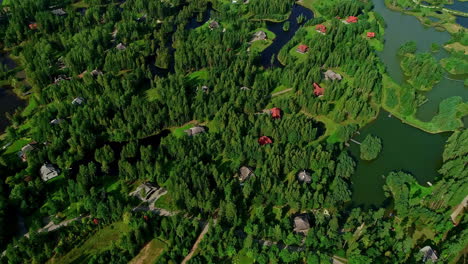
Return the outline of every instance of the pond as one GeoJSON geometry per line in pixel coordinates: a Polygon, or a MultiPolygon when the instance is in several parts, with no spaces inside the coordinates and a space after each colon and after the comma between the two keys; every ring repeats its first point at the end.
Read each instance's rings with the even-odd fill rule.
{"type": "MultiPolygon", "coordinates": [[[[6,117],[6,113],[13,114],[16,108],[20,106],[24,106],[25,102],[17,97],[13,92],[9,86],[0,87],[0,133],[3,133],[10,122],[6,117]]],[[[9,58],[7,54],[0,53],[0,63],[7,66],[8,69],[12,69],[16,67],[16,63],[10,58],[9,58]]]]}
{"type": "MultiPolygon", "coordinates": [[[[382,187],[385,182],[383,175],[387,175],[390,171],[401,170],[412,174],[419,183],[427,186],[427,182],[433,181],[439,176],[438,171],[442,163],[443,146],[451,133],[435,134],[429,134],[401,122],[382,110],[376,121],[363,128],[360,134],[354,139],[361,141],[370,133],[383,139],[383,151],[376,160],[370,162],[359,160],[359,147],[352,142],[351,151],[358,162],[356,173],[353,177],[353,205],[366,207],[373,206],[381,206],[385,199],[382,187]]],[[[429,51],[432,43],[442,45],[450,39],[450,35],[446,32],[442,32],[423,26],[415,17],[392,11],[386,8],[382,0],[373,0],[375,7],[375,11],[381,14],[387,23],[387,27],[385,31],[385,45],[384,50],[378,54],[386,66],[389,74],[394,80],[401,84],[406,80],[400,68],[400,60],[396,54],[401,45],[409,41],[416,41],[419,53],[429,51]]],[[[424,94],[430,100],[418,110],[417,117],[423,120],[430,120],[437,112],[439,104],[443,99],[453,96],[461,96],[468,101],[468,89],[463,87],[462,77],[446,75],[453,80],[445,78],[430,91],[424,94]]],[[[446,52],[442,51],[435,56],[439,59],[448,56],[446,52]]]]}

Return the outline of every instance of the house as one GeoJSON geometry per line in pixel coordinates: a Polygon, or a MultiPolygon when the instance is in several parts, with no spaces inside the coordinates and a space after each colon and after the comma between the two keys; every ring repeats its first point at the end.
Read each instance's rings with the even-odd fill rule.
{"type": "Polygon", "coordinates": [[[419,252],[423,254],[423,262],[426,262],[430,259],[432,262],[433,263],[437,261],[438,260],[438,256],[437,256],[435,251],[429,246],[424,246],[419,252]]]}
{"type": "Polygon", "coordinates": [[[53,10],[50,12],[55,15],[62,16],[68,14],[61,8],[53,10]]]}
{"type": "Polygon", "coordinates": [[[27,161],[27,153],[35,149],[35,144],[36,146],[37,142],[32,142],[26,145],[21,148],[21,151],[18,152],[18,155],[24,163],[25,162],[27,161]]]}
{"type": "Polygon", "coordinates": [[[358,22],[358,18],[354,16],[350,16],[346,19],[346,23],[356,23],[358,22]]]}
{"type": "Polygon", "coordinates": [[[148,182],[147,181],[136,188],[136,190],[130,193],[130,196],[134,196],[143,201],[147,201],[158,189],[159,188],[148,182]]]}
{"type": "Polygon", "coordinates": [[[337,80],[341,81],[342,80],[342,76],[341,75],[336,73],[331,70],[327,70],[324,74],[326,80],[330,80],[334,81],[337,80]]]}
{"type": "Polygon", "coordinates": [[[320,24],[316,26],[316,31],[320,33],[325,34],[327,29],[326,28],[323,24],[320,24]]]}
{"type": "Polygon", "coordinates": [[[103,72],[99,70],[95,69],[96,70],[91,71],[91,75],[94,77],[98,76],[103,74],[103,72]]]}
{"type": "Polygon", "coordinates": [[[205,85],[203,86],[200,88],[201,87],[197,87],[197,91],[201,90],[202,91],[206,93],[210,92],[209,91],[209,87],[205,85]]]}
{"type": "Polygon", "coordinates": [[[211,30],[215,29],[220,27],[219,23],[216,21],[214,20],[210,22],[209,27],[211,30]]]}
{"type": "Polygon", "coordinates": [[[271,139],[270,138],[266,136],[263,136],[258,139],[258,143],[263,146],[264,145],[271,144],[273,143],[271,139]]]}
{"type": "Polygon", "coordinates": [[[62,81],[69,80],[72,78],[65,76],[67,75],[60,75],[55,78],[54,79],[54,84],[57,84],[62,81]]]}
{"type": "Polygon", "coordinates": [[[374,38],[376,36],[375,32],[367,32],[367,37],[370,38],[374,38]]]}
{"type": "Polygon", "coordinates": [[[307,184],[311,182],[312,179],[310,173],[309,173],[305,170],[304,170],[299,173],[298,173],[297,177],[300,182],[307,183],[307,184]]]}
{"type": "Polygon", "coordinates": [[[245,86],[241,87],[240,89],[244,91],[246,90],[250,90],[251,89],[245,86]]]}
{"type": "Polygon", "coordinates": [[[319,97],[324,95],[324,93],[325,89],[321,87],[320,86],[319,84],[315,83],[313,83],[314,89],[314,93],[316,96],[320,96],[319,97]]]}
{"type": "Polygon", "coordinates": [[[294,232],[306,234],[310,228],[309,219],[309,218],[307,214],[301,214],[303,215],[299,215],[294,218],[294,232]]]}
{"type": "Polygon", "coordinates": [[[55,167],[54,165],[46,163],[44,163],[40,170],[41,177],[43,181],[47,181],[58,176],[60,172],[60,170],[56,168],[55,167]]]}
{"type": "Polygon", "coordinates": [[[28,25],[31,30],[36,30],[38,28],[38,24],[36,23],[31,23],[28,25]]]}
{"type": "Polygon", "coordinates": [[[198,134],[203,133],[205,132],[205,128],[200,126],[196,126],[184,131],[189,136],[193,136],[198,134]]]}
{"type": "Polygon", "coordinates": [[[266,40],[267,38],[267,34],[263,31],[259,31],[255,33],[252,40],[250,41],[252,42],[260,40],[266,40]]]}
{"type": "Polygon", "coordinates": [[[302,54],[308,53],[307,52],[309,49],[310,48],[306,45],[303,44],[299,45],[296,51],[302,54]]]}
{"type": "Polygon", "coordinates": [[[126,46],[124,44],[120,43],[116,46],[117,51],[118,50],[125,50],[126,48],[126,46]]]}
{"type": "Polygon", "coordinates": [[[272,108],[270,111],[271,115],[273,119],[280,119],[281,117],[281,109],[279,108],[272,108]]]}
{"type": "Polygon", "coordinates": [[[252,176],[255,176],[252,168],[246,166],[242,166],[239,170],[239,180],[242,182],[248,179],[252,176]]]}
{"type": "Polygon", "coordinates": [[[60,124],[63,120],[64,119],[56,118],[58,119],[54,119],[50,121],[50,124],[55,125],[56,125],[60,124]]]}
{"type": "Polygon", "coordinates": [[[84,98],[80,97],[77,97],[73,99],[72,104],[75,105],[80,105],[84,103],[84,98]]]}

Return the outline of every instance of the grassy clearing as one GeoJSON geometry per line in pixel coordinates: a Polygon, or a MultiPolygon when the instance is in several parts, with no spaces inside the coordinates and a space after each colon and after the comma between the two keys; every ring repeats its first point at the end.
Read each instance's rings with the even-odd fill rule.
{"type": "Polygon", "coordinates": [[[162,196],[157,200],[156,201],[154,205],[158,208],[162,208],[167,210],[170,211],[177,211],[177,208],[173,199],[170,193],[168,191],[168,193],[162,196]]]}
{"type": "Polygon", "coordinates": [[[76,2],[71,5],[72,7],[79,8],[87,8],[89,7],[89,3],[88,5],[85,1],[81,0],[81,1],[76,2]]]}
{"type": "Polygon", "coordinates": [[[20,151],[22,147],[31,142],[31,140],[29,139],[20,139],[15,141],[6,149],[6,150],[4,154],[9,154],[16,153],[20,151]]]}
{"type": "Polygon", "coordinates": [[[243,254],[239,254],[233,258],[233,264],[250,264],[255,263],[255,261],[254,259],[247,256],[243,254]]]}
{"type": "Polygon", "coordinates": [[[77,263],[87,263],[90,256],[98,253],[103,251],[107,249],[111,246],[112,242],[118,239],[123,234],[129,232],[129,226],[121,222],[117,222],[98,231],[87,240],[83,244],[78,247],[73,249],[62,257],[50,259],[48,263],[60,264],[77,263]]]}
{"type": "Polygon", "coordinates": [[[187,135],[184,131],[193,127],[195,126],[192,124],[187,124],[181,127],[176,128],[172,130],[172,134],[176,137],[179,138],[183,137],[187,135]]]}
{"type": "Polygon", "coordinates": [[[153,239],[147,244],[142,248],[138,255],[133,258],[129,263],[130,264],[138,264],[155,263],[155,261],[160,257],[165,250],[167,246],[165,242],[164,242],[159,239],[153,239]]]}
{"type": "Polygon", "coordinates": [[[455,42],[455,43],[448,44],[444,46],[445,49],[451,52],[458,52],[462,51],[465,55],[468,55],[468,46],[466,46],[459,42],[455,42]]]}

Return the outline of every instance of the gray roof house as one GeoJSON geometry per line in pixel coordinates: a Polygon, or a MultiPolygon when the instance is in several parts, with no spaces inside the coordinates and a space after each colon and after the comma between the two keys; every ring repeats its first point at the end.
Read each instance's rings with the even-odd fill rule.
{"type": "Polygon", "coordinates": [[[91,74],[94,78],[95,77],[99,75],[101,75],[104,73],[101,71],[96,69],[92,71],[91,70],[91,74]]]}
{"type": "Polygon", "coordinates": [[[55,166],[51,164],[45,163],[40,169],[40,171],[41,177],[43,181],[47,181],[58,176],[60,172],[60,170],[56,168],[55,167],[55,166]]]}
{"type": "Polygon", "coordinates": [[[62,16],[68,14],[61,8],[53,10],[50,12],[55,15],[62,16]]]}
{"type": "Polygon", "coordinates": [[[428,262],[426,261],[431,260],[431,263],[433,263],[437,262],[438,258],[438,257],[433,249],[429,246],[424,246],[419,252],[423,254],[423,262],[428,262]]]}
{"type": "Polygon", "coordinates": [[[324,74],[326,80],[333,80],[331,81],[337,80],[341,81],[342,80],[342,76],[341,75],[336,73],[331,70],[327,70],[324,74]]]}
{"type": "Polygon", "coordinates": [[[220,27],[219,23],[216,21],[214,20],[210,22],[209,27],[211,29],[215,29],[220,27]]]}
{"type": "Polygon", "coordinates": [[[72,104],[75,105],[80,105],[84,103],[84,98],[80,97],[77,97],[73,99],[72,104]]]}
{"type": "Polygon", "coordinates": [[[126,46],[124,44],[120,43],[116,46],[117,51],[118,50],[125,50],[126,48],[126,46]]]}
{"type": "Polygon", "coordinates": [[[56,118],[58,119],[54,119],[50,121],[50,124],[55,125],[56,125],[60,124],[63,120],[64,119],[56,118]]]}
{"type": "Polygon", "coordinates": [[[308,173],[308,172],[304,170],[299,173],[298,173],[297,177],[300,182],[309,183],[310,183],[312,179],[310,173],[308,173]]]}
{"type": "Polygon", "coordinates": [[[259,31],[255,33],[251,41],[252,42],[260,40],[266,40],[267,38],[267,34],[263,31],[259,31]]]}
{"type": "Polygon", "coordinates": [[[200,126],[196,126],[184,131],[184,132],[188,134],[186,135],[192,136],[202,133],[206,132],[205,131],[205,128],[200,126]]]}
{"type": "Polygon", "coordinates": [[[301,233],[307,233],[310,228],[309,219],[308,215],[306,214],[302,214],[304,215],[299,215],[294,218],[294,232],[301,233]]]}
{"type": "Polygon", "coordinates": [[[252,176],[255,176],[253,172],[252,168],[246,166],[242,166],[239,170],[239,180],[242,182],[246,180],[252,176]]]}
{"type": "Polygon", "coordinates": [[[18,152],[18,156],[22,159],[23,162],[26,162],[27,160],[27,153],[35,149],[34,145],[38,144],[36,142],[32,142],[26,145],[21,148],[21,151],[18,152]]]}

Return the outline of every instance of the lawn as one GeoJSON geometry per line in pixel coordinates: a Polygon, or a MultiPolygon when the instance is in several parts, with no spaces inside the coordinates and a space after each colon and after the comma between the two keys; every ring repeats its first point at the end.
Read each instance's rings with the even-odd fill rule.
{"type": "Polygon", "coordinates": [[[63,256],[58,258],[53,258],[46,263],[60,264],[77,263],[86,263],[89,261],[89,257],[105,250],[109,248],[113,242],[119,239],[121,235],[129,232],[129,226],[121,222],[117,222],[98,231],[87,240],[83,244],[78,247],[73,249],[69,252],[63,256]]]}
{"type": "Polygon", "coordinates": [[[138,255],[133,258],[129,263],[130,264],[144,264],[149,263],[147,264],[154,263],[159,258],[167,247],[166,243],[159,239],[153,239],[142,248],[138,255]]]}
{"type": "Polygon", "coordinates": [[[255,260],[243,254],[239,254],[233,258],[233,264],[251,264],[255,262],[255,260]]]}
{"type": "Polygon", "coordinates": [[[200,84],[202,81],[206,81],[209,80],[209,74],[208,70],[204,69],[202,70],[196,71],[191,73],[186,76],[188,83],[194,85],[200,84]]]}
{"type": "Polygon", "coordinates": [[[250,51],[253,52],[259,53],[266,49],[266,48],[272,44],[274,39],[276,38],[276,34],[266,28],[259,28],[250,33],[253,34],[259,31],[263,31],[266,33],[267,37],[267,39],[265,40],[260,40],[253,42],[250,46],[250,51]]]}
{"type": "Polygon", "coordinates": [[[16,153],[20,151],[22,147],[31,142],[31,140],[29,139],[19,139],[15,141],[6,149],[6,150],[4,154],[9,154],[16,153]]]}
{"type": "Polygon", "coordinates": [[[191,128],[195,126],[192,124],[187,124],[181,127],[176,128],[172,130],[172,134],[176,137],[179,138],[183,137],[187,135],[184,131],[190,128],[191,128]]]}
{"type": "Polygon", "coordinates": [[[176,211],[177,209],[177,208],[172,197],[170,193],[168,191],[168,193],[162,196],[157,200],[156,201],[154,205],[156,206],[154,207],[165,209],[171,211],[176,211]]]}

